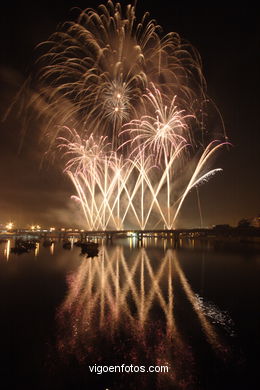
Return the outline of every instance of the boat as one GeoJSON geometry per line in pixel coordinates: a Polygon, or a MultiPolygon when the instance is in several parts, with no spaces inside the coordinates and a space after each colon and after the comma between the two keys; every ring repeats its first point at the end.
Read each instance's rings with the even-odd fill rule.
{"type": "Polygon", "coordinates": [[[98,243],[92,242],[84,242],[80,244],[81,249],[81,253],[82,255],[87,254],[88,256],[86,257],[94,257],[98,255],[99,251],[98,247],[98,243]]]}
{"type": "Polygon", "coordinates": [[[28,250],[35,249],[36,249],[36,242],[34,241],[25,241],[23,245],[26,247],[27,247],[28,250]]]}
{"type": "Polygon", "coordinates": [[[91,249],[95,249],[93,248],[97,249],[99,244],[91,241],[87,242],[81,242],[80,246],[82,247],[80,248],[91,249]]]}
{"type": "Polygon", "coordinates": [[[55,242],[49,239],[47,239],[43,241],[43,246],[45,247],[49,247],[55,242]]]}
{"type": "Polygon", "coordinates": [[[66,249],[71,249],[71,245],[72,246],[70,241],[68,240],[67,240],[63,242],[63,248],[66,249]]]}
{"type": "Polygon", "coordinates": [[[83,242],[79,240],[75,242],[74,245],[75,246],[81,247],[82,243],[83,242]]]}
{"type": "Polygon", "coordinates": [[[28,248],[25,247],[21,245],[17,246],[11,248],[11,252],[17,254],[27,253],[29,252],[28,248]]]}
{"type": "Polygon", "coordinates": [[[27,241],[21,239],[17,239],[15,242],[15,247],[11,248],[11,252],[16,254],[20,254],[28,252],[31,250],[36,248],[36,244],[35,240],[27,241]]]}

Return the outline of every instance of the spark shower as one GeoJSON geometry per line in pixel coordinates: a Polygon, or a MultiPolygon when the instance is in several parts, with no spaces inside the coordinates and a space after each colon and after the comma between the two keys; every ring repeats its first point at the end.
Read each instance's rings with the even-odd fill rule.
{"type": "Polygon", "coordinates": [[[159,25],[146,12],[140,20],[136,17],[135,5],[122,6],[109,0],[107,5],[100,5],[97,10],[87,9],[80,11],[76,21],[67,22],[45,42],[38,46],[41,51],[38,62],[38,70],[34,80],[37,84],[38,91],[31,99],[30,104],[41,106],[40,114],[45,121],[44,134],[49,143],[48,150],[61,151],[64,171],[74,185],[77,194],[72,197],[81,205],[85,217],[87,229],[96,230],[157,227],[174,228],[178,214],[188,193],[194,188],[206,181],[219,170],[209,168],[215,154],[225,143],[225,132],[220,114],[206,94],[206,85],[202,74],[200,56],[194,47],[182,40],[177,33],[163,34],[159,25]],[[211,131],[214,122],[215,134],[211,131]]]}

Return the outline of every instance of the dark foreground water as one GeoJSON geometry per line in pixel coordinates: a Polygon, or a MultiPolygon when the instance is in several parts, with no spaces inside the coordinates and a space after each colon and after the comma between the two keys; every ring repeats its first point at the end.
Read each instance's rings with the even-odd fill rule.
{"type": "Polygon", "coordinates": [[[16,255],[9,252],[12,242],[0,243],[0,291],[1,389],[95,389],[99,390],[132,389],[257,389],[259,382],[259,346],[260,256],[257,251],[234,248],[234,250],[214,249],[206,242],[183,241],[180,248],[174,249],[170,241],[144,241],[142,248],[133,240],[118,241],[112,245],[100,247],[99,256],[93,259],[80,256],[80,248],[63,249],[61,242],[44,249],[41,243],[30,254],[16,255]],[[150,366],[169,368],[167,373],[139,372],[148,370],[150,366]],[[114,369],[109,367],[121,366],[115,372],[99,374],[95,371],[114,369]],[[123,363],[125,370],[138,372],[120,372],[123,363]]]}

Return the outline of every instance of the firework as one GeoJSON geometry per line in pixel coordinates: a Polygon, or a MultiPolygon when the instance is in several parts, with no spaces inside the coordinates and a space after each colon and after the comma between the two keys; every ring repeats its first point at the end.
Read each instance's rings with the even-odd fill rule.
{"type": "MultiPolygon", "coordinates": [[[[38,69],[34,82],[38,84],[39,99],[48,103],[46,107],[50,114],[46,127],[48,132],[56,124],[73,126],[80,125],[81,129],[91,124],[92,132],[112,137],[112,144],[118,146],[117,137],[122,125],[130,121],[139,114],[145,104],[143,97],[151,82],[170,98],[175,97],[177,106],[185,107],[188,113],[199,112],[201,103],[205,97],[205,84],[202,74],[199,54],[192,46],[181,40],[177,33],[161,34],[161,29],[154,19],[150,20],[147,12],[138,22],[135,13],[135,8],[132,4],[127,6],[122,10],[121,4],[108,1],[107,6],[101,5],[96,11],[92,9],[86,9],[80,12],[77,20],[64,23],[60,30],[39,46],[44,52],[38,60],[38,69]]],[[[57,136],[55,132],[53,139],[57,136]]]]}
{"type": "MultiPolygon", "coordinates": [[[[207,126],[207,119],[211,110],[205,111],[205,107],[210,107],[210,101],[206,95],[199,54],[191,45],[183,41],[177,33],[162,34],[160,26],[146,12],[139,22],[135,14],[135,6],[127,5],[123,10],[120,4],[108,1],[107,5],[101,5],[95,10],[88,8],[80,12],[76,21],[67,22],[45,42],[38,46],[44,51],[38,62],[39,67],[34,81],[38,83],[38,92],[28,104],[41,105],[45,116],[44,132],[50,142],[50,146],[57,145],[63,152],[64,170],[75,186],[77,194],[74,198],[81,204],[86,220],[86,227],[90,229],[121,229],[128,226],[144,229],[152,225],[162,225],[171,230],[175,225],[178,214],[188,193],[219,170],[208,168],[213,156],[224,143],[214,141],[214,135],[207,126]],[[192,160],[195,169],[187,176],[187,168],[192,160]],[[176,191],[175,183],[179,182],[181,177],[183,182],[180,190],[176,191]]],[[[220,116],[218,117],[219,133],[224,132],[220,116]]]]}
{"type": "Polygon", "coordinates": [[[224,143],[216,141],[210,143],[201,155],[191,176],[185,184],[182,192],[174,203],[171,188],[175,179],[177,180],[179,172],[174,169],[178,167],[182,155],[189,145],[182,138],[168,156],[164,149],[165,165],[155,165],[153,155],[146,156],[146,144],[139,146],[138,153],[130,154],[129,158],[124,159],[122,154],[106,149],[110,144],[106,143],[106,137],[100,138],[98,143],[94,141],[92,133],[89,138],[83,142],[77,132],[68,129],[70,135],[73,134],[75,138],[74,142],[66,138],[61,138],[60,148],[66,149],[63,156],[72,155],[66,163],[65,171],[73,182],[78,194],[75,198],[79,201],[85,214],[88,230],[106,230],[107,228],[120,230],[129,219],[134,220],[134,225],[143,230],[154,222],[154,212],[157,216],[157,220],[168,229],[174,228],[176,219],[187,194],[194,188],[206,181],[220,169],[207,170],[207,165],[211,158],[224,143]],[[161,206],[163,203],[166,207],[161,206]]]}

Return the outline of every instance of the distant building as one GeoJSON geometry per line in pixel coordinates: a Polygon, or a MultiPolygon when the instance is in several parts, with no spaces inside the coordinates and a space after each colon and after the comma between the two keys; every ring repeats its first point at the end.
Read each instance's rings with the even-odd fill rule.
{"type": "Polygon", "coordinates": [[[257,216],[252,218],[250,222],[251,222],[251,226],[253,226],[259,228],[260,226],[260,214],[257,216]]]}
{"type": "Polygon", "coordinates": [[[258,215],[258,216],[250,218],[245,218],[241,219],[238,223],[238,227],[255,227],[259,228],[260,226],[260,215],[258,215]]]}
{"type": "Polygon", "coordinates": [[[214,224],[213,229],[229,229],[232,227],[228,224],[217,224],[219,225],[215,225],[214,224]]]}

